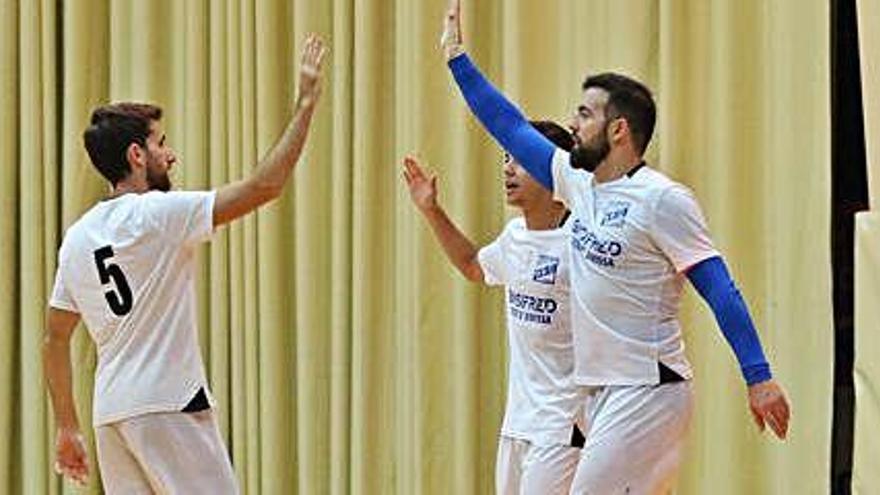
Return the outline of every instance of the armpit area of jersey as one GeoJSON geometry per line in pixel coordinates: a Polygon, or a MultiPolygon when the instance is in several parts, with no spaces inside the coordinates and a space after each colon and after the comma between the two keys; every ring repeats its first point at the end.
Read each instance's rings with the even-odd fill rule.
{"type": "Polygon", "coordinates": [[[210,405],[208,401],[203,387],[198,390],[198,391],[188,404],[183,408],[181,412],[187,413],[191,413],[203,411],[209,409],[210,405]]]}
{"type": "Polygon", "coordinates": [[[576,424],[572,426],[572,431],[570,443],[571,447],[579,448],[583,448],[585,444],[585,436],[576,424]]]}
{"type": "Polygon", "coordinates": [[[665,384],[681,382],[686,380],[682,376],[661,362],[658,361],[658,364],[660,380],[659,384],[665,384]]]}

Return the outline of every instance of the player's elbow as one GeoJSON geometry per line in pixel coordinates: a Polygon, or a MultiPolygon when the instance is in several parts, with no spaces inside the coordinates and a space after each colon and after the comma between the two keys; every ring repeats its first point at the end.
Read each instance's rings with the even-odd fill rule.
{"type": "Polygon", "coordinates": [[[42,347],[44,351],[60,348],[63,348],[69,345],[70,337],[69,332],[60,331],[50,328],[45,331],[42,342],[42,347]]]}
{"type": "Polygon", "coordinates": [[[460,270],[466,279],[472,282],[481,283],[484,281],[484,277],[482,269],[479,264],[476,260],[470,262],[460,270]]]}
{"type": "Polygon", "coordinates": [[[263,204],[274,200],[280,197],[283,191],[283,182],[279,180],[275,180],[271,178],[265,178],[257,177],[252,181],[250,189],[252,194],[257,200],[257,204],[263,204]]]}

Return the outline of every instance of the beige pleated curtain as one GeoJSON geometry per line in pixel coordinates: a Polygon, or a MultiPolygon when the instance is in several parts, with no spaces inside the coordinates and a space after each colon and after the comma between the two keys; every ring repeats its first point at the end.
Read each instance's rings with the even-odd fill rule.
{"type": "MultiPolygon", "coordinates": [[[[323,34],[331,46],[324,91],[305,154],[283,199],[220,232],[202,253],[199,282],[201,338],[222,428],[245,494],[491,494],[494,456],[505,393],[506,349],[502,293],[466,283],[454,273],[410,203],[400,182],[399,163],[404,153],[417,153],[440,174],[441,200],[461,227],[481,244],[490,241],[512,212],[503,208],[499,150],[469,115],[449,76],[437,46],[444,0],[108,1],[0,0],[0,322],[0,493],[51,494],[74,491],[52,474],[53,428],[39,363],[43,318],[62,230],[107,191],[82,150],[80,135],[93,105],[113,100],[148,100],[163,105],[170,144],[179,152],[176,183],[185,188],[210,188],[245,175],[273,142],[291,114],[300,42],[310,30],[323,34]]],[[[659,125],[649,162],[692,186],[702,202],[717,244],[723,250],[750,304],[777,377],[789,390],[794,410],[790,440],[781,444],[755,431],[736,363],[706,307],[691,292],[682,311],[690,356],[696,367],[697,409],[678,494],[817,494],[828,492],[832,351],[830,299],[828,1],[796,0],[464,0],[465,34],[473,58],[530,116],[564,121],[575,107],[586,72],[621,70],[644,80],[658,93],[659,125]]],[[[89,425],[94,350],[81,328],[74,345],[76,390],[83,426],[89,425]]],[[[88,493],[100,491],[94,475],[88,493]]]]}

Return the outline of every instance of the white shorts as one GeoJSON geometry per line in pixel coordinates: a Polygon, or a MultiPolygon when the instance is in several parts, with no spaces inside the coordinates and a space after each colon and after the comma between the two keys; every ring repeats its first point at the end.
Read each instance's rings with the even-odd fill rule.
{"type": "Polygon", "coordinates": [[[554,494],[568,495],[580,456],[580,448],[563,445],[536,445],[527,440],[501,435],[499,442],[496,464],[496,494],[501,495],[523,495],[554,494]]]}
{"type": "Polygon", "coordinates": [[[212,409],[191,413],[176,412],[147,414],[96,428],[97,457],[105,492],[109,494],[238,494],[238,488],[228,454],[223,443],[212,409]]]}
{"type": "Polygon", "coordinates": [[[602,495],[611,494],[652,495],[670,493],[674,486],[679,469],[683,445],[691,419],[694,398],[691,381],[685,381],[654,386],[611,386],[592,389],[593,398],[587,423],[586,441],[572,486],[571,493],[579,495],[602,495]]]}

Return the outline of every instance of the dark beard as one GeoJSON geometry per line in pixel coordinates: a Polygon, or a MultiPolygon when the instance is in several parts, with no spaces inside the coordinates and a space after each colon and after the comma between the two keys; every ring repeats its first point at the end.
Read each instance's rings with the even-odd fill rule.
{"type": "Polygon", "coordinates": [[[570,164],[573,168],[584,170],[593,173],[599,164],[603,162],[610,152],[610,143],[604,134],[597,145],[587,145],[579,144],[574,147],[570,154],[570,164]]]}
{"type": "Polygon", "coordinates": [[[167,192],[171,190],[171,183],[167,172],[161,174],[152,172],[152,167],[147,166],[147,172],[146,179],[149,190],[157,190],[163,192],[167,192]]]}

